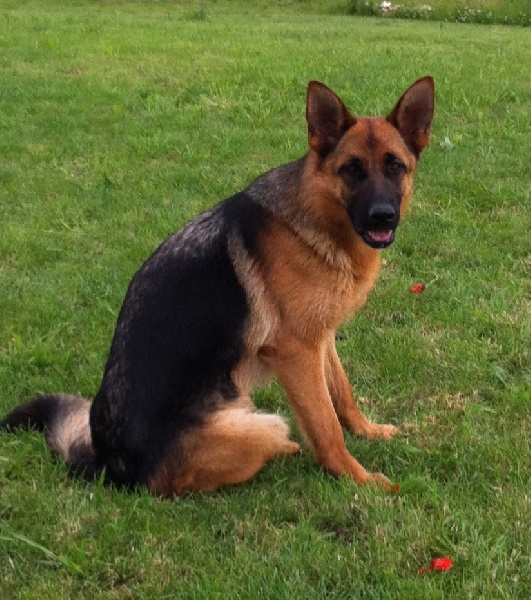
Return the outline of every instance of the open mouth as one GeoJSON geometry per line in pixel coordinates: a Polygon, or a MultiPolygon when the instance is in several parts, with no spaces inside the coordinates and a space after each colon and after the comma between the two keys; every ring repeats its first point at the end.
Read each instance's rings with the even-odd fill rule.
{"type": "Polygon", "coordinates": [[[376,249],[380,249],[385,248],[389,246],[393,243],[394,239],[394,230],[385,230],[381,231],[377,230],[369,230],[364,233],[363,236],[364,241],[371,247],[376,249]]]}

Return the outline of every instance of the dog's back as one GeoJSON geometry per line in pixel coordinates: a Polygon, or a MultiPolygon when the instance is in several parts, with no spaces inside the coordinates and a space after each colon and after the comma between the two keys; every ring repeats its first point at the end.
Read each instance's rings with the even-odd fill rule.
{"type": "Polygon", "coordinates": [[[235,234],[239,236],[252,256],[257,232],[265,224],[265,211],[242,192],[195,219],[161,246],[133,278],[120,314],[101,387],[95,398],[90,419],[95,455],[104,457],[108,475],[115,482],[145,484],[175,439],[192,427],[200,427],[206,415],[219,405],[235,399],[239,394],[231,378],[232,371],[242,356],[244,328],[248,314],[246,295],[237,277],[229,251],[228,239],[235,234]]]}
{"type": "MultiPolygon", "coordinates": [[[[197,217],[163,243],[144,264],[132,279],[119,315],[101,386],[91,406],[86,400],[68,395],[39,396],[18,407],[0,423],[0,429],[13,429],[27,426],[46,431],[50,448],[64,458],[71,470],[91,478],[104,469],[106,481],[127,487],[148,485],[170,448],[173,459],[172,469],[179,469],[175,456],[186,454],[180,446],[189,431],[203,428],[211,415],[239,399],[241,391],[234,382],[233,373],[244,353],[244,336],[249,317],[248,293],[242,285],[234,263],[248,267],[255,259],[257,239],[267,228],[273,214],[244,190],[197,217]]],[[[238,405],[237,421],[246,412],[238,405]]],[[[272,200],[284,194],[278,186],[272,200]]],[[[282,439],[288,435],[283,423],[282,439]]]]}

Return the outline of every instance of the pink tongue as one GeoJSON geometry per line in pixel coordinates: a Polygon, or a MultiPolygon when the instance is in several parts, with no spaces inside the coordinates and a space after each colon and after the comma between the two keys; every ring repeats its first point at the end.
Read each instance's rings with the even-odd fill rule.
{"type": "Polygon", "coordinates": [[[379,242],[386,242],[390,240],[392,236],[392,230],[387,230],[389,231],[368,231],[369,235],[374,241],[379,242]]]}

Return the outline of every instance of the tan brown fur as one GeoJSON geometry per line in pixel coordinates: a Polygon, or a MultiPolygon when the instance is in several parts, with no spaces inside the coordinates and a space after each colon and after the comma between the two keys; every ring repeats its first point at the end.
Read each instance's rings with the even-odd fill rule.
{"type": "Polygon", "coordinates": [[[273,298],[279,317],[279,328],[272,332],[259,351],[259,355],[271,368],[285,388],[301,428],[318,462],[335,475],[348,474],[359,483],[366,483],[372,478],[347,451],[333,401],[341,408],[346,423],[356,434],[389,437],[397,431],[392,428],[382,429],[367,422],[354,404],[352,394],[331,340],[338,325],[362,306],[378,274],[379,263],[377,251],[361,246],[362,242],[353,239],[350,255],[345,253],[342,266],[332,270],[326,258],[317,254],[279,225],[263,241],[264,266],[263,274],[269,294],[273,298]],[[284,249],[282,255],[274,251],[275,247],[284,249]],[[348,270],[348,255],[351,265],[348,270]]]}
{"type": "Polygon", "coordinates": [[[233,406],[218,411],[212,414],[202,426],[191,431],[163,464],[148,486],[152,493],[163,496],[182,495],[195,491],[206,492],[213,491],[223,486],[245,482],[253,477],[272,459],[281,455],[298,453],[300,449],[298,444],[289,440],[289,429],[284,419],[277,415],[260,413],[255,411],[251,401],[244,399],[233,406]]]}
{"type": "Polygon", "coordinates": [[[82,444],[86,445],[90,447],[90,436],[89,417],[90,403],[84,399],[69,395],[65,395],[60,398],[60,407],[57,415],[53,421],[49,423],[47,433],[47,441],[53,453],[64,456],[66,461],[69,462],[73,459],[73,452],[82,444]]]}
{"type": "MultiPolygon", "coordinates": [[[[410,200],[417,158],[429,139],[429,123],[425,117],[422,131],[409,129],[408,114],[422,111],[417,105],[426,88],[410,97],[405,93],[390,117],[351,117],[338,99],[327,98],[338,112],[336,127],[343,132],[331,143],[318,116],[320,99],[308,99],[309,139],[310,151],[303,164],[298,187],[273,208],[267,228],[260,232],[256,254],[251,255],[237,236],[230,238],[229,251],[237,276],[246,293],[250,314],[244,338],[245,352],[231,376],[241,396],[235,404],[213,413],[203,426],[189,433],[169,455],[150,483],[151,492],[164,495],[181,494],[191,491],[210,491],[222,485],[243,482],[253,477],[266,462],[279,455],[299,452],[299,445],[289,441],[287,425],[279,416],[256,413],[250,398],[251,389],[268,377],[276,376],[285,389],[301,430],[318,462],[335,476],[346,474],[362,485],[374,481],[386,488],[391,484],[383,474],[369,472],[351,456],[345,444],[342,427],[370,439],[390,439],[399,431],[394,425],[373,424],[365,418],[356,403],[336,350],[334,336],[339,325],[362,307],[377,279],[380,267],[379,251],[367,245],[353,227],[346,209],[348,194],[345,181],[337,172],[350,156],[362,156],[368,172],[380,172],[388,154],[392,154],[405,165],[406,171],[401,181],[400,218],[404,213],[410,200]],[[397,129],[403,127],[405,136],[397,129]]],[[[422,79],[416,85],[430,87],[422,79]]]]}

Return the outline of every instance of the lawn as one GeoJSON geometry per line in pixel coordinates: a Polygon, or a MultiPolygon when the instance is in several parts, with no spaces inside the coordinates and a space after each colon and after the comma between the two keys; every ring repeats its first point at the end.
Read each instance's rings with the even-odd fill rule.
{"type": "MultiPolygon", "coordinates": [[[[70,479],[63,464],[53,461],[40,434],[0,435],[0,597],[9,599],[108,598],[216,598],[527,599],[531,588],[531,348],[530,125],[529,31],[522,27],[470,25],[324,14],[318,2],[260,2],[254,10],[249,3],[224,0],[206,3],[206,20],[199,19],[199,2],[96,2],[92,0],[0,0],[0,413],[37,392],[67,391],[91,397],[97,390],[118,310],[130,277],[161,240],[199,212],[247,185],[257,174],[306,153],[305,90],[308,79],[320,79],[339,93],[355,114],[386,114],[409,83],[428,73],[436,78],[437,104],[432,140],[421,161],[411,208],[392,248],[384,252],[384,270],[367,306],[338,332],[338,348],[350,380],[370,418],[402,426],[402,435],[388,443],[346,438],[351,451],[369,471],[383,471],[401,486],[397,495],[332,478],[319,468],[308,452],[272,463],[250,484],[170,502],[70,479]],[[451,571],[417,573],[437,555],[453,558],[451,571]],[[423,294],[410,293],[411,284],[425,283],[423,294]]],[[[258,406],[290,416],[283,390],[274,383],[255,393],[258,406]]]]}

